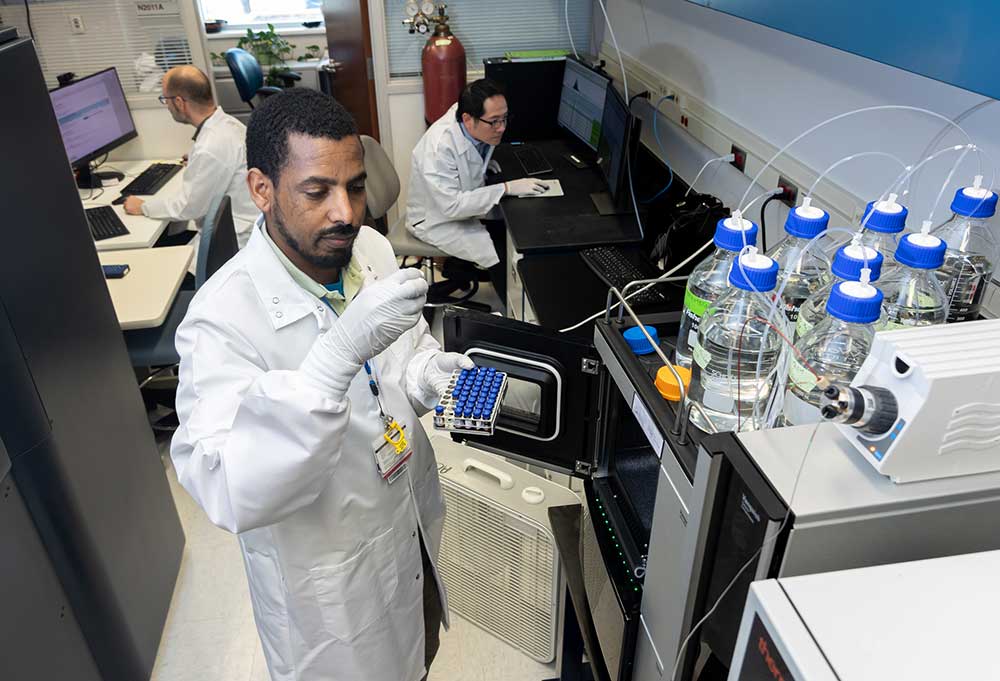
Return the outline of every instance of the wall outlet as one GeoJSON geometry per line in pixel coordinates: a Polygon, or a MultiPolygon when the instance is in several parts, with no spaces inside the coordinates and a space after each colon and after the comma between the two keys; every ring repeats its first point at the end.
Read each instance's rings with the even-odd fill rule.
{"type": "Polygon", "coordinates": [[[787,178],[779,175],[777,187],[783,189],[784,193],[780,197],[781,201],[791,208],[795,207],[797,201],[799,190],[797,186],[787,178]]]}
{"type": "Polygon", "coordinates": [[[71,33],[76,34],[82,34],[86,33],[86,27],[82,15],[69,15],[68,19],[70,24],[71,33]]]}
{"type": "Polygon", "coordinates": [[[730,152],[734,155],[734,160],[730,162],[730,165],[734,166],[741,172],[745,172],[747,156],[747,152],[733,144],[730,152]]]}

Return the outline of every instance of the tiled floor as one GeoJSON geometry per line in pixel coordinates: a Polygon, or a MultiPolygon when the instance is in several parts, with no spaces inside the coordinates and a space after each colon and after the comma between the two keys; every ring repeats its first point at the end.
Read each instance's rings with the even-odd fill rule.
{"type": "MultiPolygon", "coordinates": [[[[167,453],[168,444],[166,440],[160,443],[170,484],[187,539],[180,572],[151,681],[268,681],[268,674],[254,624],[242,558],[235,536],[212,525],[202,511],[178,483],[167,453]]],[[[428,681],[540,681],[555,676],[554,667],[540,664],[453,614],[451,631],[442,633],[441,648],[428,681]]]]}

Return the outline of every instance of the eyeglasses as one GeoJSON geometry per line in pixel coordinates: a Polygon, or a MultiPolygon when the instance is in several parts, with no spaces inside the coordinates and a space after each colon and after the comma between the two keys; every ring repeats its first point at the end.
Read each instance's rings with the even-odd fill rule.
{"type": "Polygon", "coordinates": [[[166,105],[169,100],[176,99],[180,99],[184,100],[184,98],[179,96],[173,95],[167,96],[169,95],[160,95],[157,99],[162,105],[166,105]]]}
{"type": "Polygon", "coordinates": [[[477,117],[477,121],[478,120],[491,126],[494,130],[498,130],[508,125],[510,118],[510,113],[500,118],[489,120],[477,117]]]}

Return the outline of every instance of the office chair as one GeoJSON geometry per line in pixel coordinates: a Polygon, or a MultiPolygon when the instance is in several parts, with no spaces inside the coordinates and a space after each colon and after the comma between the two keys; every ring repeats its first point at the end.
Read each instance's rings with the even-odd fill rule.
{"type": "MultiPolygon", "coordinates": [[[[385,231],[396,255],[402,257],[405,265],[406,257],[417,257],[416,267],[428,266],[430,283],[427,307],[432,308],[453,305],[489,312],[489,306],[469,300],[478,292],[479,282],[474,269],[442,282],[435,282],[433,258],[448,258],[446,253],[414,236],[407,230],[404,215],[385,231]],[[454,292],[469,289],[458,297],[451,297],[454,292]]],[[[368,213],[376,222],[385,225],[385,216],[398,199],[400,188],[400,180],[386,152],[377,141],[367,135],[361,135],[365,158],[367,202],[368,213]]]]}
{"type": "MultiPolygon", "coordinates": [[[[196,291],[180,290],[162,325],[154,328],[123,332],[132,366],[155,369],[139,383],[145,399],[148,403],[172,404],[177,382],[173,378],[165,385],[149,386],[179,363],[179,357],[175,345],[176,331],[186,314],[196,291]]],[[[208,213],[200,222],[200,228],[195,276],[196,289],[238,252],[238,246],[232,214],[230,197],[224,194],[220,199],[214,201],[208,213]]],[[[162,428],[169,430],[175,428],[173,423],[170,427],[162,428]]]]}
{"type": "MultiPolygon", "coordinates": [[[[257,95],[263,98],[280,92],[283,88],[264,85],[264,72],[259,62],[251,53],[239,48],[231,48],[225,52],[224,57],[237,88],[241,100],[254,109],[253,100],[257,95]]],[[[278,75],[285,82],[284,88],[294,87],[294,83],[301,80],[301,76],[298,72],[284,71],[278,75]]]]}

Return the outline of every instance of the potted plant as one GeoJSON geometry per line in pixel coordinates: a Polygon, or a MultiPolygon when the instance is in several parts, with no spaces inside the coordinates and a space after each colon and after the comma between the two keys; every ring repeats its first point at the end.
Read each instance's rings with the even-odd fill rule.
{"type": "Polygon", "coordinates": [[[300,61],[312,61],[319,60],[323,49],[317,45],[310,45],[305,47],[305,53],[297,58],[300,61]]]}
{"type": "Polygon", "coordinates": [[[225,66],[226,64],[224,55],[219,53],[210,52],[210,59],[213,66],[225,66]]]}
{"type": "Polygon", "coordinates": [[[291,57],[295,46],[276,33],[273,24],[267,24],[267,29],[262,31],[254,31],[248,28],[246,35],[240,38],[237,46],[250,52],[255,56],[262,67],[268,66],[272,67],[267,71],[266,81],[268,85],[281,85],[280,74],[289,70],[285,65],[285,60],[291,57]]]}

